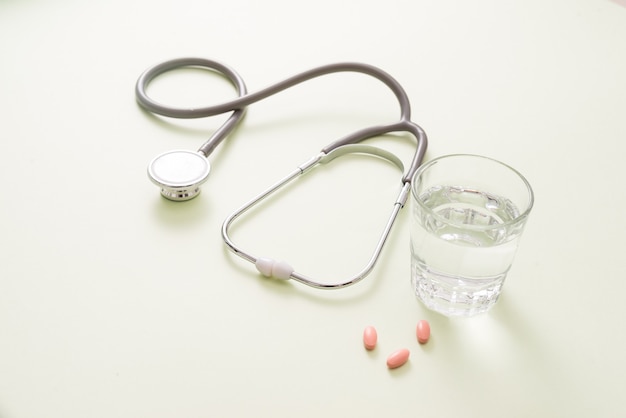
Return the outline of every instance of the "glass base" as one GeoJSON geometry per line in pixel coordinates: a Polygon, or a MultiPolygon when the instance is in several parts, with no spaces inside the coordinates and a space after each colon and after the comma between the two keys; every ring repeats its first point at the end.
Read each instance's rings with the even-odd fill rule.
{"type": "Polygon", "coordinates": [[[469,317],[487,312],[494,306],[498,299],[507,273],[492,277],[471,278],[447,275],[430,269],[418,260],[414,259],[412,263],[412,284],[417,298],[429,309],[450,317],[469,317]]]}

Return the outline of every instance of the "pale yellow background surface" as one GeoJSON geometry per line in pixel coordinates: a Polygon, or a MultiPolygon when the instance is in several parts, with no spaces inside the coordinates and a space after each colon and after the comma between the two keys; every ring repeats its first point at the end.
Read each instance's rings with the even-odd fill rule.
{"type": "MultiPolygon", "coordinates": [[[[345,1],[86,1],[0,0],[0,418],[174,417],[611,417],[624,415],[626,384],[626,304],[624,157],[626,153],[626,8],[609,0],[345,1]],[[359,75],[336,75],[317,80],[251,107],[243,126],[211,157],[212,173],[200,197],[183,205],[163,200],[146,176],[146,165],[156,154],[173,148],[196,149],[225,118],[180,122],[145,114],[135,103],[133,86],[141,71],[162,60],[195,55],[223,61],[239,70],[253,91],[310,67],[337,61],[361,61],[384,68],[402,83],[412,100],[413,118],[430,136],[427,159],[450,153],[478,153],[502,160],[524,173],[535,189],[536,203],[500,302],[489,314],[469,320],[449,320],[428,311],[417,302],[410,289],[408,210],[402,212],[378,265],[365,281],[345,290],[326,292],[260,278],[253,266],[226,251],[219,233],[222,221],[233,210],[337,138],[361,127],[395,121],[399,113],[393,97],[380,83],[359,75]],[[411,349],[410,363],[392,372],[385,367],[385,356],[401,346],[411,349]],[[379,330],[379,345],[373,353],[362,349],[361,332],[371,323],[379,330]],[[416,342],[414,329],[419,319],[429,319],[433,338],[423,347],[416,342]]],[[[384,164],[353,160],[323,170],[233,229],[233,238],[252,253],[285,259],[303,272],[330,280],[352,274],[366,260],[399,188],[399,174],[384,164]]],[[[224,101],[233,95],[227,82],[190,69],[161,77],[150,89],[155,98],[171,104],[196,106],[224,101]]],[[[408,160],[414,143],[403,137],[374,141],[408,160]]]]}

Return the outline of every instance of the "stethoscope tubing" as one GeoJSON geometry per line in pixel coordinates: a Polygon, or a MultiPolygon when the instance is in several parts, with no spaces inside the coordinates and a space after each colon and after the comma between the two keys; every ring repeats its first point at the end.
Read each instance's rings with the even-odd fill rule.
{"type": "Polygon", "coordinates": [[[183,108],[164,105],[152,99],[146,92],[147,87],[154,78],[166,72],[186,67],[199,67],[211,70],[221,75],[231,82],[236,89],[239,97],[245,97],[247,90],[245,82],[238,72],[227,65],[217,61],[203,58],[189,57],[170,60],[158,64],[148,69],[141,74],[135,85],[135,94],[137,102],[145,109],[155,114],[168,117],[183,119],[187,119],[208,117],[232,111],[232,114],[223,125],[216,130],[213,134],[198,150],[207,158],[213,151],[241,121],[246,111],[246,106],[237,106],[219,111],[218,106],[212,106],[210,112],[206,108],[183,108]]]}
{"type": "Polygon", "coordinates": [[[139,78],[136,84],[136,96],[138,101],[146,110],[164,116],[176,118],[199,118],[213,116],[236,110],[240,110],[296,85],[321,76],[341,72],[354,72],[366,74],[379,80],[389,87],[395,95],[400,105],[402,120],[411,120],[411,109],[409,99],[403,87],[388,73],[372,65],[352,62],[336,63],[320,66],[300,73],[285,79],[258,91],[246,94],[246,88],[242,77],[232,68],[222,63],[204,58],[179,58],[155,65],[144,72],[139,78]],[[194,108],[165,106],[151,99],[146,92],[146,86],[157,76],[170,70],[191,66],[209,68],[221,73],[229,79],[238,89],[239,97],[216,105],[194,108]]]}
{"type": "Polygon", "coordinates": [[[377,67],[368,64],[351,62],[337,63],[320,66],[300,73],[255,92],[248,93],[244,80],[234,69],[218,61],[202,58],[189,57],[165,61],[146,70],[138,79],[135,89],[137,102],[148,111],[162,116],[187,119],[208,117],[230,112],[234,112],[227,120],[198,151],[208,156],[225,137],[233,130],[243,117],[247,106],[260,101],[301,83],[325,75],[342,72],[355,72],[371,76],[384,83],[394,94],[400,106],[400,119],[397,123],[366,128],[349,135],[322,148],[326,152],[346,144],[356,143],[371,137],[396,131],[407,131],[416,137],[418,144],[413,160],[403,178],[403,182],[409,181],[423,159],[427,146],[427,137],[421,127],[411,121],[411,106],[407,93],[397,80],[388,73],[377,67]],[[152,99],[146,92],[148,84],[157,76],[175,69],[194,66],[210,69],[223,75],[236,87],[239,97],[219,104],[195,108],[166,106],[152,99]]]}

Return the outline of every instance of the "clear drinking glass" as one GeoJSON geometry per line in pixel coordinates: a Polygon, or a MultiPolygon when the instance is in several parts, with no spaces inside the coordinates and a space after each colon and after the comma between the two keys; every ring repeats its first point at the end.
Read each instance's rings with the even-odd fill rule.
{"type": "Polygon", "coordinates": [[[428,308],[448,316],[471,316],[488,311],[498,300],[504,281],[513,261],[525,224],[533,205],[533,194],[530,184],[519,172],[500,162],[486,157],[474,155],[449,155],[435,159],[422,165],[414,175],[412,184],[411,249],[411,267],[412,283],[417,296],[428,308]]]}

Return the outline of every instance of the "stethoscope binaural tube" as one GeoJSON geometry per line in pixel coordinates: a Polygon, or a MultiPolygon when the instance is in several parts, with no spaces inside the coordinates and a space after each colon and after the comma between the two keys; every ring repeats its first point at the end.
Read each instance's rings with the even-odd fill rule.
{"type": "Polygon", "coordinates": [[[216,61],[199,58],[181,58],[161,63],[148,69],[138,79],[135,89],[137,102],[146,110],[163,116],[177,118],[201,118],[232,112],[231,116],[196,152],[180,150],[166,152],[153,159],[148,168],[148,174],[151,180],[160,187],[162,195],[170,200],[183,201],[197,196],[210,171],[210,166],[207,158],[225,137],[239,124],[245,113],[246,107],[295,85],[323,75],[340,72],[355,72],[372,76],[387,85],[397,98],[400,106],[400,119],[395,123],[364,128],[337,140],[323,148],[319,154],[300,166],[286,177],[253,199],[226,219],[222,227],[222,236],[229,249],[239,256],[253,263],[263,275],[284,279],[292,279],[312,287],[323,289],[332,289],[345,287],[361,281],[373,269],[400,209],[405,205],[409,193],[411,179],[421,163],[427,148],[427,138],[423,129],[410,120],[411,110],[408,96],[400,84],[387,73],[377,67],[360,63],[339,63],[322,66],[303,72],[253,93],[248,93],[245,83],[239,74],[231,68],[216,61]],[[348,280],[334,283],[321,283],[299,273],[286,263],[263,257],[256,257],[242,250],[229,238],[228,231],[232,223],[250,208],[286,184],[318,164],[326,163],[347,152],[357,152],[375,155],[387,159],[397,165],[403,173],[401,190],[394,204],[392,212],[370,260],[363,270],[348,280]],[[228,79],[236,88],[239,97],[217,105],[195,108],[183,108],[166,106],[151,99],[145,91],[149,83],[160,74],[184,67],[197,67],[209,69],[228,79]],[[416,151],[406,172],[399,160],[385,151],[372,147],[357,144],[366,139],[393,132],[408,132],[416,138],[416,151]]]}
{"type": "Polygon", "coordinates": [[[347,287],[357,283],[363,279],[370,273],[379,257],[397,216],[399,212],[406,203],[410,190],[410,182],[404,182],[393,206],[387,222],[366,265],[356,274],[347,279],[331,282],[324,282],[316,280],[295,270],[292,266],[283,260],[277,260],[267,257],[257,257],[245,251],[235,244],[229,235],[229,229],[235,221],[249,210],[280,189],[320,164],[327,164],[339,157],[350,153],[369,154],[389,161],[403,172],[404,168],[401,160],[393,154],[380,148],[362,144],[347,144],[334,147],[331,151],[326,152],[322,151],[318,155],[303,163],[282,179],[249,201],[226,218],[222,226],[222,236],[229,249],[240,257],[252,263],[262,275],[282,280],[287,280],[291,279],[311,287],[319,289],[337,289],[347,287]]]}

